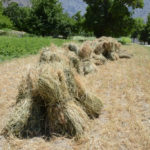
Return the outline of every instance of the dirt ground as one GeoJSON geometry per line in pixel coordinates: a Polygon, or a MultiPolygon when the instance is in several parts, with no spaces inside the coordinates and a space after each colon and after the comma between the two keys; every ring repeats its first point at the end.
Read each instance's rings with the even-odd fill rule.
{"type": "MultiPolygon", "coordinates": [[[[12,137],[6,140],[3,136],[0,136],[0,150],[61,150],[150,150],[150,50],[141,46],[137,45],[131,45],[123,47],[135,55],[132,59],[121,59],[117,61],[111,62],[107,62],[105,65],[99,66],[98,71],[87,76],[87,80],[86,85],[87,89],[91,91],[100,97],[104,105],[100,116],[91,123],[91,127],[80,140],[70,139],[63,137],[53,137],[49,140],[45,140],[41,137],[35,137],[31,139],[19,139],[12,137]]],[[[33,56],[26,58],[18,59],[0,64],[0,130],[4,127],[9,117],[8,117],[14,104],[17,93],[17,88],[21,79],[28,71],[38,60],[38,56],[33,56]]]]}

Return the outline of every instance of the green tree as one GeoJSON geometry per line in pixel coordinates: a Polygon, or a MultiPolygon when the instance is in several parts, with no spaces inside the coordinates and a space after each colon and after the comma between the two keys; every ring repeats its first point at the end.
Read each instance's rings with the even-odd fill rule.
{"type": "Polygon", "coordinates": [[[79,11],[73,16],[72,17],[72,18],[74,22],[74,27],[73,32],[78,35],[79,35],[83,34],[84,30],[84,23],[85,19],[84,16],[81,15],[81,11],[79,11]]]}
{"type": "Polygon", "coordinates": [[[149,15],[148,15],[146,24],[143,30],[141,31],[140,40],[144,42],[148,42],[149,45],[150,43],[150,12],[149,15]]]}
{"type": "Polygon", "coordinates": [[[63,13],[63,10],[61,5],[59,1],[58,3],[58,0],[32,0],[31,18],[32,26],[31,24],[32,31],[30,32],[34,32],[36,34],[45,36],[46,35],[51,35],[56,36],[60,34],[62,34],[66,37],[70,35],[71,30],[71,26],[69,16],[63,13]]]}
{"type": "Polygon", "coordinates": [[[3,10],[2,2],[0,0],[0,14],[2,14],[3,10]]]}
{"type": "Polygon", "coordinates": [[[142,31],[143,31],[143,30],[145,26],[145,24],[143,18],[135,18],[134,21],[134,26],[131,37],[134,39],[137,38],[139,39],[142,31]]]}
{"type": "Polygon", "coordinates": [[[73,34],[74,22],[72,19],[72,18],[69,17],[67,13],[65,15],[64,13],[61,17],[59,26],[58,33],[59,35],[63,35],[64,37],[65,38],[66,38],[72,35],[73,34]]]}
{"type": "Polygon", "coordinates": [[[4,10],[3,14],[9,17],[10,19],[13,23],[15,27],[19,30],[27,30],[28,28],[28,21],[30,14],[30,8],[24,7],[19,7],[18,3],[14,2],[9,3],[8,5],[4,10]]]}
{"type": "Polygon", "coordinates": [[[147,43],[147,39],[148,35],[145,27],[141,32],[140,37],[139,39],[141,39],[139,40],[144,42],[144,45],[146,41],[147,43]]]}
{"type": "Polygon", "coordinates": [[[59,0],[31,0],[32,4],[30,8],[28,7],[18,7],[20,6],[16,3],[15,2],[9,3],[7,7],[5,8],[4,13],[6,15],[12,20],[15,26],[18,30],[22,30],[33,34],[45,36],[51,35],[54,36],[63,35],[65,38],[72,34],[73,23],[72,20],[68,15],[69,14],[64,14],[63,11],[61,4],[57,1],[59,0]]]}
{"type": "Polygon", "coordinates": [[[3,8],[2,1],[0,1],[0,29],[3,28],[12,28],[12,23],[9,18],[3,15],[3,8]]]}
{"type": "Polygon", "coordinates": [[[145,32],[146,34],[145,33],[146,39],[146,40],[148,43],[149,45],[150,43],[150,13],[147,18],[147,22],[145,28],[145,32]]]}
{"type": "Polygon", "coordinates": [[[128,7],[132,7],[133,9],[138,8],[142,8],[143,6],[143,0],[84,0],[88,5],[86,14],[85,15],[86,20],[85,23],[86,26],[89,31],[94,31],[94,33],[96,36],[100,36],[104,35],[109,36],[124,36],[129,34],[132,30],[134,24],[134,20],[132,18],[132,13],[133,12],[129,11],[128,7]]]}

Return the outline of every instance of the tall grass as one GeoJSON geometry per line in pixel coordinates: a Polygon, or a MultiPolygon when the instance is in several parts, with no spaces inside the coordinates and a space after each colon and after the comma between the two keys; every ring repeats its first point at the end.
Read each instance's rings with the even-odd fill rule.
{"type": "Polygon", "coordinates": [[[60,39],[56,39],[49,37],[21,37],[23,38],[16,37],[0,36],[0,61],[3,61],[9,59],[16,58],[24,56],[32,55],[33,54],[37,54],[39,50],[43,47],[49,46],[52,43],[56,44],[57,46],[61,46],[64,42],[68,42],[69,40],[60,39]]]}

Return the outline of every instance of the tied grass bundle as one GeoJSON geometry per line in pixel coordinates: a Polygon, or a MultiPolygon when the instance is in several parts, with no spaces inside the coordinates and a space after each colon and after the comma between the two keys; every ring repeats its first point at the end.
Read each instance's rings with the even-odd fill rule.
{"type": "Polygon", "coordinates": [[[99,99],[94,97],[88,92],[86,90],[83,83],[84,81],[79,80],[81,77],[76,70],[72,68],[72,65],[69,61],[71,56],[67,55],[60,57],[58,51],[42,51],[40,59],[39,64],[30,70],[26,78],[23,79],[19,87],[19,91],[16,105],[10,120],[6,126],[3,130],[3,134],[7,136],[12,134],[18,137],[30,137],[42,135],[49,135],[49,136],[53,133],[58,133],[63,135],[74,136],[80,137],[88,127],[90,118],[97,117],[100,113],[102,106],[99,99]],[[44,53],[49,54],[45,57],[42,57],[46,54],[44,53]],[[52,58],[59,58],[57,59],[50,59],[52,58]]]}

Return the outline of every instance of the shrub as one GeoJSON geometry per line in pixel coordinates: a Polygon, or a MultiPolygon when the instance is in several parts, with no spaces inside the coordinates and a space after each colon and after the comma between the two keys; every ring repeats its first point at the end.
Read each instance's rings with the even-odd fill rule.
{"type": "Polygon", "coordinates": [[[127,37],[122,37],[118,39],[118,43],[119,42],[124,45],[129,44],[132,42],[131,38],[127,37]]]}
{"type": "Polygon", "coordinates": [[[0,14],[0,29],[5,28],[12,28],[13,24],[12,26],[12,23],[9,18],[0,14]]]}

